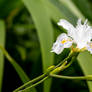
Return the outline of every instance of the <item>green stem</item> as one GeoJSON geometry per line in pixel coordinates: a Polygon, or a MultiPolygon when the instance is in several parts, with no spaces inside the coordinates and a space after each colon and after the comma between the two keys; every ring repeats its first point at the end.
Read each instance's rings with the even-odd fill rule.
{"type": "Polygon", "coordinates": [[[65,58],[63,64],[60,65],[62,66],[58,66],[57,68],[57,66],[49,73],[52,74],[56,74],[60,72],[61,71],[62,71],[70,66],[76,58],[79,53],[77,52],[75,53],[70,54],[72,53],[70,53],[69,57],[65,58]],[[67,60],[69,59],[72,58],[70,62],[67,64],[67,60]]]}
{"type": "Polygon", "coordinates": [[[35,86],[44,81],[44,79],[46,78],[46,76],[49,77],[49,73],[51,73],[52,72],[53,73],[53,72],[57,72],[62,70],[68,67],[71,65],[71,63],[68,64],[68,65],[66,65],[67,62],[66,62],[67,60],[70,59],[72,56],[75,56],[76,57],[76,52],[70,52],[70,53],[67,58],[64,59],[62,62],[59,63],[57,66],[52,66],[47,69],[46,73],[45,73],[44,74],[24,84],[24,85],[21,86],[15,90],[13,91],[16,92],[22,89],[30,84],[34,83],[34,84],[24,89],[23,91],[27,90],[27,89],[29,89],[35,86]],[[67,66],[65,67],[65,65],[67,66]],[[40,80],[41,78],[42,80],[40,80]],[[62,64],[62,65],[61,64],[62,64]],[[61,65],[61,66],[60,66],[61,65]],[[60,67],[59,67],[60,66],[60,67]],[[65,68],[64,67],[65,67],[65,68]],[[44,78],[45,77],[45,78],[44,78]],[[42,78],[43,78],[43,79],[42,78]],[[40,81],[39,80],[40,80],[40,81]],[[38,81],[38,82],[37,82],[38,81]],[[35,83],[36,82],[36,83],[35,83]]]}
{"type": "Polygon", "coordinates": [[[14,60],[5,49],[1,46],[0,47],[0,48],[3,52],[6,57],[10,62],[14,61],[14,60]]]}
{"type": "Polygon", "coordinates": [[[78,56],[79,52],[78,52],[74,55],[76,56],[73,56],[70,62],[65,66],[64,67],[62,70],[66,69],[67,68],[73,63],[77,56],[78,56]]]}
{"type": "Polygon", "coordinates": [[[63,70],[69,67],[69,65],[70,67],[72,63],[73,63],[76,58],[76,56],[72,57],[72,60],[65,66],[64,66],[62,70],[63,70]]]}
{"type": "Polygon", "coordinates": [[[14,90],[14,92],[17,92],[18,90],[20,90],[26,86],[33,83],[41,79],[41,78],[44,78],[46,74],[46,75],[49,74],[48,72],[50,72],[50,69],[52,71],[55,70],[59,65],[61,65],[61,64],[63,65],[64,63],[66,63],[66,61],[67,59],[70,58],[71,55],[72,55],[72,53],[69,54],[68,58],[63,60],[63,62],[58,65],[58,66],[55,67],[55,68],[54,68],[53,69],[51,68],[51,69],[48,68],[48,72],[45,73],[46,73],[26,83],[15,90],[14,90]],[[63,63],[63,64],[62,63],[63,63]]]}
{"type": "Polygon", "coordinates": [[[44,78],[38,82],[22,90],[20,91],[23,92],[28,92],[26,91],[36,86],[44,81],[48,78],[48,76],[44,78]]]}
{"type": "MultiPolygon", "coordinates": [[[[47,72],[46,73],[24,84],[24,85],[20,86],[20,87],[13,91],[16,92],[22,89],[23,88],[28,85],[33,83],[45,77],[47,74],[50,74],[47,72]]],[[[71,55],[72,55],[72,53],[69,54],[69,56],[66,59],[63,60],[62,64],[63,63],[62,66],[65,66],[66,63],[67,63],[66,60],[70,58],[71,55]]],[[[53,69],[51,68],[52,73],[56,69],[56,71],[58,66],[61,65],[61,63],[57,66],[54,68],[53,69]]],[[[50,72],[50,69],[48,68],[49,70],[48,70],[50,72]]],[[[39,83],[39,82],[36,82],[39,83]]],[[[61,69],[61,68],[60,68],[61,69]]],[[[35,83],[36,84],[36,83],[35,83]]],[[[33,84],[34,85],[34,84],[33,84]]]]}
{"type": "Polygon", "coordinates": [[[76,53],[71,51],[67,57],[57,65],[54,67],[57,68],[58,67],[63,63],[69,59],[76,54],[73,53],[76,53]]]}
{"type": "Polygon", "coordinates": [[[62,65],[56,68],[52,71],[48,74],[56,74],[63,70],[63,69],[67,63],[67,61],[65,61],[62,65]]]}
{"type": "Polygon", "coordinates": [[[45,74],[41,74],[43,75],[36,77],[38,78],[35,78],[32,80],[26,83],[15,90],[12,92],[16,92],[20,90],[26,86],[30,84],[34,83],[39,80],[45,77],[47,75],[45,74]]]}
{"type": "Polygon", "coordinates": [[[19,76],[24,83],[28,81],[29,81],[29,79],[25,72],[23,70],[19,65],[19,64],[16,63],[16,62],[9,54],[1,45],[0,48],[6,57],[10,62],[13,66],[17,72],[19,76]]]}
{"type": "Polygon", "coordinates": [[[65,76],[53,74],[50,74],[51,77],[59,78],[63,79],[67,79],[76,80],[91,80],[92,82],[92,75],[84,76],[76,77],[78,76],[75,77],[65,76]]]}

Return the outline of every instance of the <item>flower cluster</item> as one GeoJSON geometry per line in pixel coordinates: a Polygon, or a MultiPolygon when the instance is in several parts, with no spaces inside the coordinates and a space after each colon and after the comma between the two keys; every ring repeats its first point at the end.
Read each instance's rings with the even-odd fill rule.
{"type": "Polygon", "coordinates": [[[77,26],[75,27],[70,23],[67,21],[63,19],[61,19],[58,23],[58,25],[63,27],[63,28],[67,30],[67,34],[65,33],[60,34],[56,41],[53,45],[52,50],[51,52],[55,52],[56,54],[60,54],[63,50],[65,48],[70,48],[74,42],[76,44],[76,48],[80,49],[80,50],[84,48],[86,48],[84,49],[90,51],[91,55],[92,53],[92,40],[91,42],[92,36],[92,27],[87,24],[87,20],[85,20],[84,24],[81,23],[81,19],[78,19],[77,24],[77,26]]]}

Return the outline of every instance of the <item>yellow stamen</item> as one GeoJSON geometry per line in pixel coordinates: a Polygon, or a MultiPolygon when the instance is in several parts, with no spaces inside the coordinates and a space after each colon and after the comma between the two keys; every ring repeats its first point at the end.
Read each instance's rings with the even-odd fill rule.
{"type": "Polygon", "coordinates": [[[69,40],[65,40],[65,39],[60,42],[63,44],[65,43],[69,40]]]}
{"type": "Polygon", "coordinates": [[[63,44],[67,42],[68,41],[73,41],[70,39],[66,39],[68,40],[64,39],[60,42],[63,44]]]}

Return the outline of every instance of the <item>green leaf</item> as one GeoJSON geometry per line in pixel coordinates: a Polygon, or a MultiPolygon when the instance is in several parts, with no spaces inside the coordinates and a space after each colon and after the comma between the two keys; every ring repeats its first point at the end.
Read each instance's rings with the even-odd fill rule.
{"type": "MultiPolygon", "coordinates": [[[[61,19],[65,19],[69,21],[70,22],[75,25],[77,20],[77,17],[66,4],[63,4],[62,2],[55,0],[44,0],[45,6],[46,4],[47,11],[51,19],[53,19],[56,23],[61,19]],[[53,10],[54,10],[54,11],[53,12],[53,10]]],[[[78,14],[77,13],[77,15],[78,15],[78,14]]]]}
{"type": "MultiPolygon", "coordinates": [[[[42,56],[43,71],[44,71],[50,66],[53,64],[53,54],[51,53],[50,52],[53,42],[53,31],[49,16],[48,17],[47,11],[45,5],[42,1],[43,0],[23,0],[23,1],[25,5],[29,11],[29,12],[32,16],[35,26],[36,26],[39,39],[41,48],[42,56]]],[[[46,80],[44,84],[44,92],[50,92],[50,88],[51,82],[50,80],[46,80]]]]}
{"type": "MultiPolygon", "coordinates": [[[[4,62],[4,56],[2,52],[1,51],[0,49],[0,92],[2,92],[2,87],[3,75],[4,62]]],[[[4,47],[5,45],[5,27],[4,22],[0,20],[0,45],[4,47]]]]}
{"type": "MultiPolygon", "coordinates": [[[[92,75],[92,55],[86,51],[81,53],[80,53],[78,57],[78,61],[84,73],[84,75],[92,75]]],[[[92,81],[87,81],[90,92],[92,92],[92,81]]]]}
{"type": "MultiPolygon", "coordinates": [[[[64,4],[59,0],[60,1],[56,0],[50,0],[50,4],[51,2],[55,8],[56,7],[58,10],[64,17],[61,17],[67,19],[69,21],[74,24],[75,24],[75,23],[77,19],[77,17],[71,10],[68,6],[64,4]]],[[[54,14],[56,14],[55,11],[54,14]]],[[[58,22],[60,20],[59,18],[58,22]]],[[[64,1],[65,1],[66,0],[64,0],[64,1]]]]}
{"type": "Polygon", "coordinates": [[[62,18],[66,18],[67,19],[67,17],[65,17],[63,13],[61,12],[60,11],[57,7],[50,2],[46,0],[44,2],[46,6],[47,11],[51,19],[53,19],[56,23],[62,18]],[[54,10],[54,11],[53,12],[53,10],[54,10]]]}
{"type": "Polygon", "coordinates": [[[60,2],[64,5],[69,9],[70,9],[70,11],[74,14],[76,15],[74,16],[78,16],[76,17],[83,19],[81,20],[85,20],[85,18],[83,14],[81,12],[75,5],[72,1],[73,0],[60,0],[60,2]]]}
{"type": "Polygon", "coordinates": [[[78,8],[79,10],[80,8],[80,11],[84,14],[86,18],[91,20],[92,22],[92,7],[90,6],[92,6],[90,2],[89,1],[91,0],[72,0],[78,8]]]}

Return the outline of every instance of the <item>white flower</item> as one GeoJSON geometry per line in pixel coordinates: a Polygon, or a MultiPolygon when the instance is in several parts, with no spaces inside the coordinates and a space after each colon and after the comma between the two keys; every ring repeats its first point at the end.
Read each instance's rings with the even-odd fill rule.
{"type": "Polygon", "coordinates": [[[63,27],[68,31],[68,36],[71,36],[76,44],[77,44],[77,48],[81,48],[80,49],[85,47],[87,44],[88,41],[89,43],[92,37],[92,28],[91,27],[87,25],[87,20],[83,23],[85,24],[81,24],[81,19],[79,19],[77,23],[77,26],[75,27],[67,21],[65,20],[60,20],[60,22],[58,24],[63,27]]]}
{"type": "MultiPolygon", "coordinates": [[[[84,23],[84,24],[81,23],[81,19],[78,19],[77,26],[75,27],[70,23],[67,21],[63,19],[61,19],[59,23],[58,24],[58,25],[63,27],[63,28],[67,30],[67,34],[65,38],[64,39],[66,38],[71,39],[72,37],[72,41],[67,41],[67,43],[70,43],[71,42],[70,46],[68,48],[73,44],[71,43],[76,43],[78,49],[79,48],[80,49],[85,48],[92,53],[92,47],[89,43],[91,42],[92,43],[91,41],[92,37],[92,30],[91,26],[88,26],[87,21],[87,19],[84,23]]],[[[65,47],[66,49],[66,45],[63,44],[63,46],[59,46],[61,45],[60,42],[56,41],[53,46],[52,51],[57,53],[60,54],[65,47]]],[[[59,39],[63,37],[61,36],[59,36],[59,39]]]]}
{"type": "Polygon", "coordinates": [[[62,49],[67,48],[71,47],[72,43],[72,39],[71,38],[66,35],[68,34],[63,33],[61,34],[60,34],[56,41],[53,45],[51,53],[52,52],[56,52],[54,53],[59,54],[64,50],[62,49]]]}

